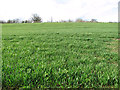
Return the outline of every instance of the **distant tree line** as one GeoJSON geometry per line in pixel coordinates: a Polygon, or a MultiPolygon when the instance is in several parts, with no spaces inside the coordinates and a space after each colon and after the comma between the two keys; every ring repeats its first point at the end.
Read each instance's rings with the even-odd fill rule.
{"type": "Polygon", "coordinates": [[[79,18],[74,21],[70,19],[68,20],[62,20],[59,22],[98,22],[97,19],[91,19],[91,21],[84,20],[80,18],[79,18]]]}
{"type": "MultiPolygon", "coordinates": [[[[42,18],[37,14],[33,14],[31,18],[29,20],[25,20],[21,21],[20,19],[15,19],[6,21],[0,20],[0,23],[41,23],[42,22],[42,18]]],[[[80,18],[79,18],[74,21],[70,19],[69,20],[65,20],[55,21],[58,22],[79,22],[77,23],[82,22],[98,22],[97,19],[91,19],[90,21],[84,20],[80,18]]],[[[49,22],[53,22],[53,18],[51,16],[51,21],[47,21],[49,22]]],[[[111,23],[113,22],[108,22],[111,23]]]]}

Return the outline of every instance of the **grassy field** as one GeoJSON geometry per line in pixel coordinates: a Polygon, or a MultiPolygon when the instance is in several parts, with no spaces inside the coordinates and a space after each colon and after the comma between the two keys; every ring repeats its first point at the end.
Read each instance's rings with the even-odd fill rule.
{"type": "Polygon", "coordinates": [[[104,87],[109,88],[118,88],[118,62],[117,64],[118,58],[118,28],[117,23],[34,23],[32,24],[3,24],[2,37],[2,42],[3,48],[2,46],[3,72],[3,76],[2,80],[3,84],[3,87],[8,87],[8,88],[12,87],[31,88],[29,87],[36,88],[91,88],[100,88],[104,87]]]}

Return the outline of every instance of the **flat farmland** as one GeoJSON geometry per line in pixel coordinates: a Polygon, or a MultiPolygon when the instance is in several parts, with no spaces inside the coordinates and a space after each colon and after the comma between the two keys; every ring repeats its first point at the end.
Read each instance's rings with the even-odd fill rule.
{"type": "Polygon", "coordinates": [[[111,88],[118,88],[118,23],[30,23],[28,24],[2,24],[2,58],[3,62],[2,75],[3,75],[2,80],[3,87],[10,88],[16,87],[23,88],[104,88],[102,87],[111,88]]]}

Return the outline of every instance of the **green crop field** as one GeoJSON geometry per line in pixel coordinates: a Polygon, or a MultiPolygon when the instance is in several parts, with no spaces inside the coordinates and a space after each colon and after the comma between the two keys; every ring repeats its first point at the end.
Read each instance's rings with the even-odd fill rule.
{"type": "Polygon", "coordinates": [[[118,88],[118,27],[117,23],[31,23],[29,24],[2,24],[2,58],[3,62],[2,75],[3,75],[2,80],[3,87],[10,88],[18,88],[16,87],[25,88],[80,88],[104,88],[102,87],[111,88],[118,88]]]}

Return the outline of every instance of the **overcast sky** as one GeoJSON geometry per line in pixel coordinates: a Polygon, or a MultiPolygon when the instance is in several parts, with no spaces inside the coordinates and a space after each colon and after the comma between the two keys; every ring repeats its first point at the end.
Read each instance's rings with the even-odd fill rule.
{"type": "Polygon", "coordinates": [[[23,20],[28,19],[30,19],[31,15],[35,13],[39,14],[42,17],[43,21],[50,21],[51,17],[53,18],[53,21],[60,20],[66,20],[70,19],[74,20],[78,18],[83,18],[81,19],[89,20],[93,18],[98,20],[99,21],[109,22],[110,21],[118,21],[118,1],[120,0],[1,0],[0,3],[0,20],[4,20],[13,19],[19,18],[23,20]]]}

